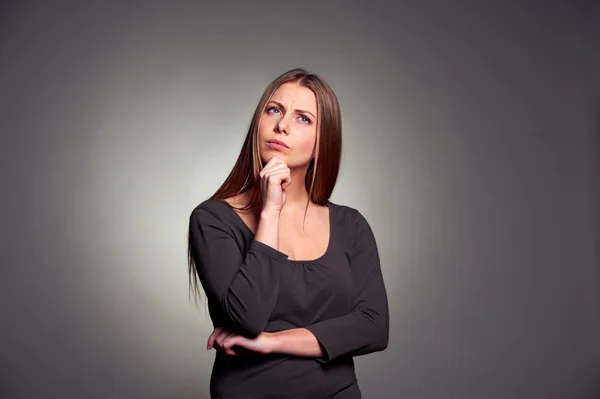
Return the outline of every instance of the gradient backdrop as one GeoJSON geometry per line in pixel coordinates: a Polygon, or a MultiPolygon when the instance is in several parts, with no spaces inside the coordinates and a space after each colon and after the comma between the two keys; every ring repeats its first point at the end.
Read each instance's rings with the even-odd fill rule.
{"type": "Polygon", "coordinates": [[[391,333],[387,351],[356,359],[358,377],[365,398],[470,399],[575,399],[600,398],[600,184],[600,4],[596,1],[414,1],[410,2],[326,1],[216,2],[190,1],[2,1],[0,8],[0,108],[2,200],[0,398],[206,398],[213,353],[204,350],[211,327],[207,314],[189,303],[186,268],[186,237],[190,211],[218,188],[233,166],[261,92],[280,73],[301,65],[323,76],[338,94],[343,112],[344,142],[342,172],[331,201],[358,208],[371,223],[378,241],[390,301],[391,333]]]}

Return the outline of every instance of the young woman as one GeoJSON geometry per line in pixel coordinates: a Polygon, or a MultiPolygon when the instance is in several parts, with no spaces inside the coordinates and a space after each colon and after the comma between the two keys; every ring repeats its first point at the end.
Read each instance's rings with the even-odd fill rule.
{"type": "Polygon", "coordinates": [[[361,398],[352,357],[383,350],[387,347],[389,326],[387,297],[375,238],[367,221],[358,210],[329,202],[338,175],[341,153],[341,117],[337,98],[329,86],[317,76],[302,69],[293,69],[276,78],[266,89],[257,107],[241,152],[231,173],[216,193],[192,210],[189,227],[189,267],[190,287],[199,295],[199,281],[206,295],[214,330],[208,339],[207,348],[216,350],[210,385],[211,398],[231,399],[288,398],[361,398]]]}

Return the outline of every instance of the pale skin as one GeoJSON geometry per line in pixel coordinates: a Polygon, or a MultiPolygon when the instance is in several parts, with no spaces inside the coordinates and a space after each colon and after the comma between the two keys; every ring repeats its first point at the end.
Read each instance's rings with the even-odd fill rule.
{"type": "MultiPolygon", "coordinates": [[[[296,83],[285,83],[277,89],[271,98],[259,122],[258,134],[260,153],[265,165],[260,173],[263,201],[262,208],[238,213],[255,235],[255,239],[288,255],[289,259],[316,259],[325,252],[329,239],[329,208],[310,202],[303,229],[305,207],[309,197],[304,181],[310,161],[315,155],[317,107],[315,94],[309,89],[296,83]],[[271,140],[277,140],[285,145],[281,146],[271,140]]],[[[308,329],[298,328],[270,333],[266,331],[251,339],[217,327],[208,338],[207,350],[214,348],[232,356],[240,355],[232,347],[240,347],[257,354],[279,353],[303,357],[319,358],[324,354],[315,336],[308,329]]],[[[226,199],[231,205],[239,206],[248,202],[245,194],[226,199]]]]}

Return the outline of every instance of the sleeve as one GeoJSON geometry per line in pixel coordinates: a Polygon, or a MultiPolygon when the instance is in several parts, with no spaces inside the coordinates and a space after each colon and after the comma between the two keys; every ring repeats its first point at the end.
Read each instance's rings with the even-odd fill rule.
{"type": "Polygon", "coordinates": [[[359,211],[356,226],[356,238],[353,254],[350,261],[354,283],[353,302],[353,310],[347,315],[322,321],[305,327],[314,334],[320,344],[323,351],[323,357],[316,360],[325,364],[343,356],[359,356],[386,349],[388,345],[389,329],[389,315],[387,295],[380,264],[378,251],[374,235],[369,225],[359,211]]]}
{"type": "Polygon", "coordinates": [[[190,216],[189,235],[191,252],[200,281],[210,303],[217,304],[228,327],[237,333],[249,337],[255,337],[263,331],[275,305],[279,291],[279,279],[282,262],[288,258],[285,254],[259,241],[253,240],[246,254],[243,254],[233,236],[219,218],[206,209],[196,208],[190,216]]]}

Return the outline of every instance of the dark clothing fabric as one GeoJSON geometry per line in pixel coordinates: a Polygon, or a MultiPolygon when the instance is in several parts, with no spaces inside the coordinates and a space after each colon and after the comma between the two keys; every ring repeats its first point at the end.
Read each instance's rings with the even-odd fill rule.
{"type": "Polygon", "coordinates": [[[353,357],[383,350],[387,347],[389,326],[387,295],[380,267],[380,260],[374,235],[366,219],[356,209],[328,202],[330,221],[330,240],[325,255],[313,260],[290,260],[287,255],[254,239],[254,235],[238,214],[223,201],[206,200],[195,208],[190,217],[190,237],[192,254],[200,280],[208,299],[209,311],[214,327],[222,327],[248,337],[254,337],[263,332],[273,332],[297,328],[305,328],[311,331],[320,343],[324,354],[322,358],[304,358],[281,354],[229,356],[217,351],[210,381],[211,398],[232,399],[303,398],[317,398],[357,399],[361,396],[354,370],[353,357]]]}

